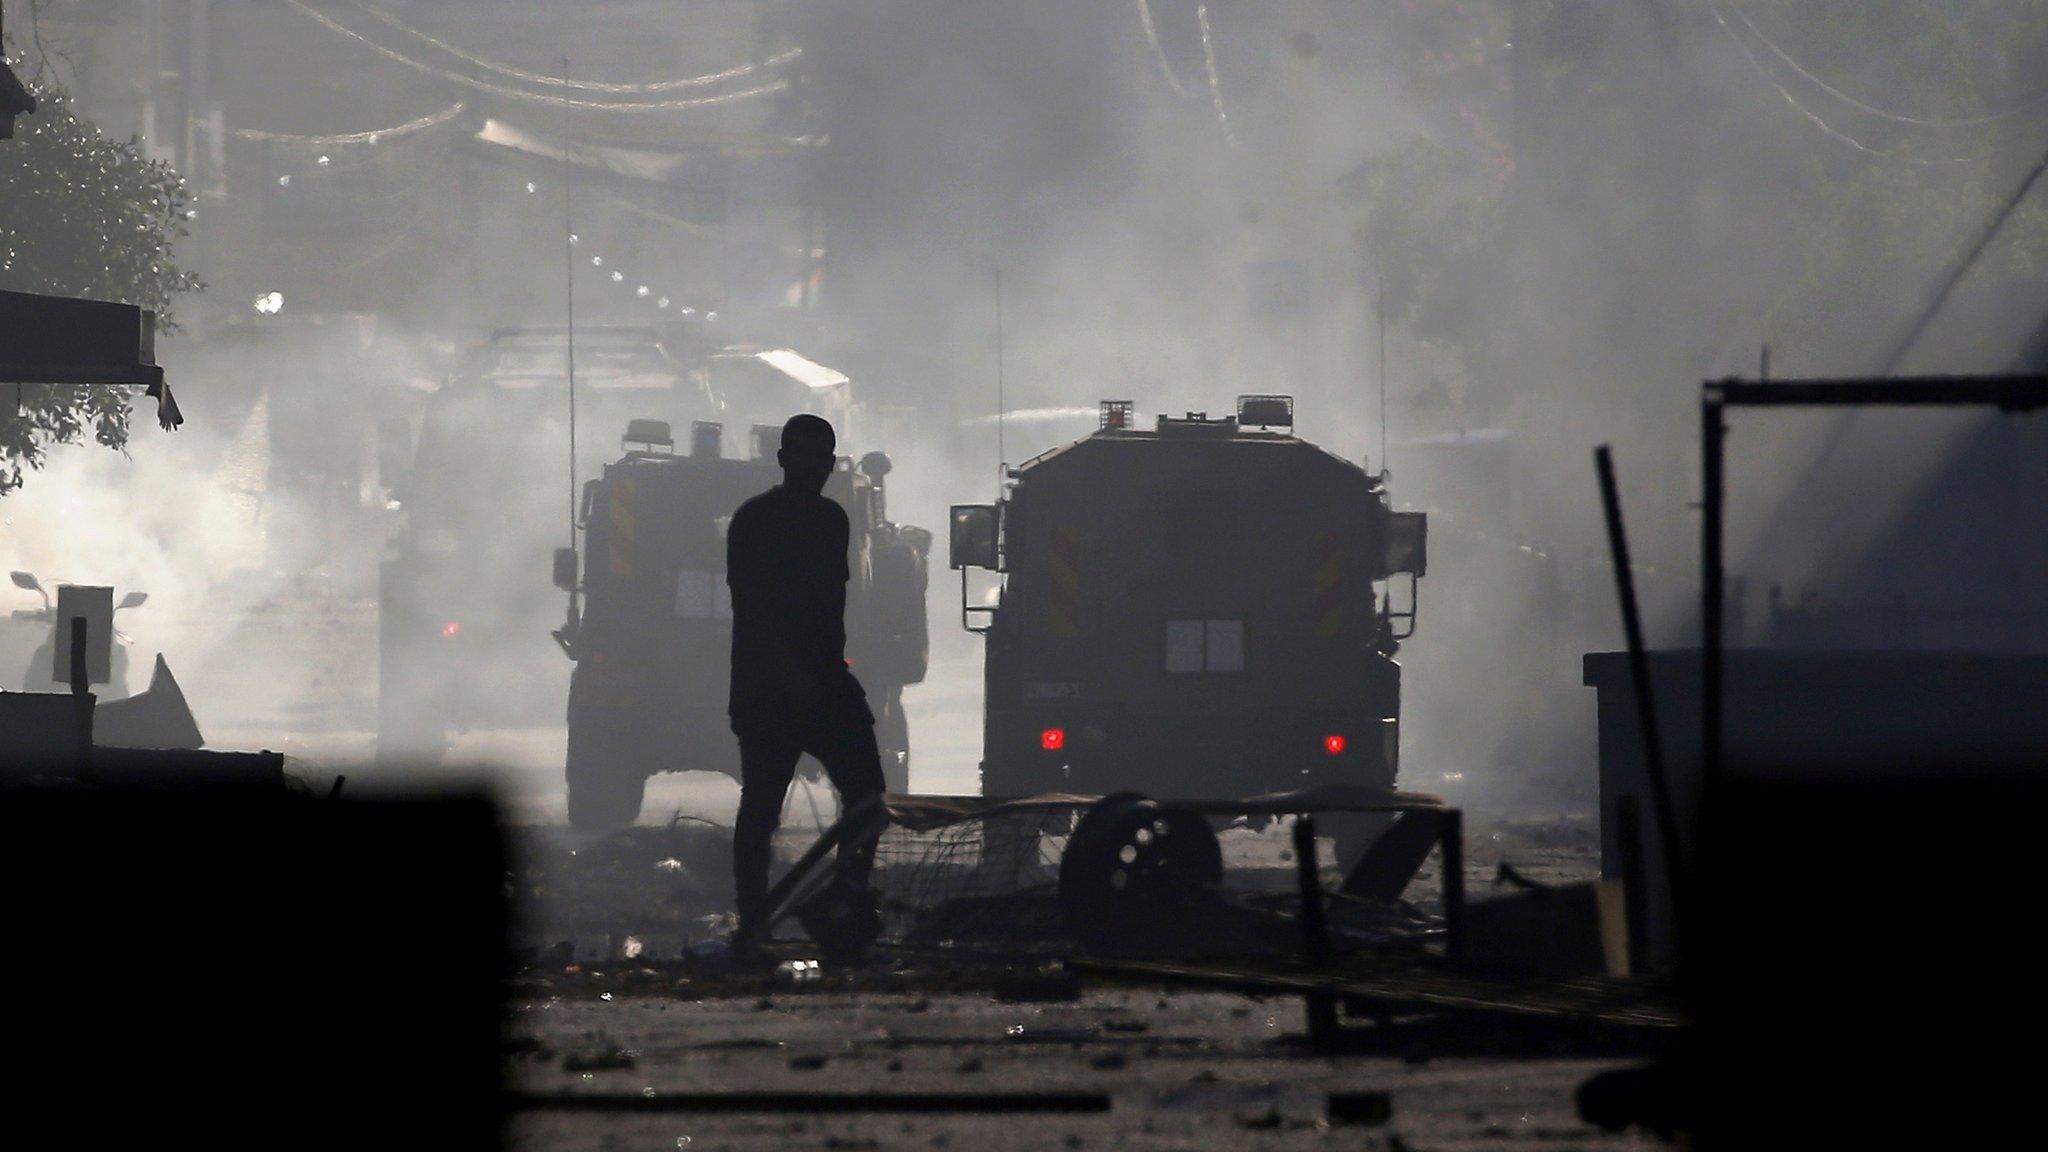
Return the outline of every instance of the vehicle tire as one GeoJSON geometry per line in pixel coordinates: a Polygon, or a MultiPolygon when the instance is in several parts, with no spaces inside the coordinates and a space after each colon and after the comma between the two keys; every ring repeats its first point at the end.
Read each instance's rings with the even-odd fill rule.
{"type": "Polygon", "coordinates": [[[570,724],[566,773],[568,824],[585,832],[607,832],[631,825],[638,818],[643,802],[647,776],[616,737],[616,726],[595,721],[570,724]]]}
{"type": "Polygon", "coordinates": [[[1091,950],[1102,953],[1135,953],[1161,948],[1171,952],[1186,943],[1185,934],[1196,927],[1224,873],[1220,845],[1205,817],[1128,791],[1104,797],[1088,809],[1070,835],[1059,866],[1057,894],[1070,927],[1091,950]]]}

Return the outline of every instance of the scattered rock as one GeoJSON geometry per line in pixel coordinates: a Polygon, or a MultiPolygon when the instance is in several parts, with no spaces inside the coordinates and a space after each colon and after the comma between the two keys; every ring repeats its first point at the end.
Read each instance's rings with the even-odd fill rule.
{"type": "Polygon", "coordinates": [[[978,1057],[971,1057],[957,1066],[956,1071],[962,1073],[978,1073],[984,1070],[984,1061],[978,1057]]]}
{"type": "Polygon", "coordinates": [[[1240,1114],[1234,1118],[1240,1127],[1252,1130],[1275,1130],[1283,1127],[1284,1119],[1277,1108],[1270,1107],[1263,1113],[1248,1116],[1240,1114]]]}
{"type": "Polygon", "coordinates": [[[568,1072],[589,1072],[633,1069],[636,1062],[632,1052],[612,1045],[599,1049],[571,1052],[563,1058],[563,1069],[568,1072]]]}
{"type": "Polygon", "coordinates": [[[998,978],[994,991],[994,997],[998,1002],[1021,1003],[1073,1002],[1079,999],[1082,991],[1081,982],[1077,976],[1061,967],[1050,966],[1029,972],[1006,973],[998,978]]]}
{"type": "Polygon", "coordinates": [[[1111,1052],[1097,1056],[1090,1060],[1090,1067],[1099,1070],[1121,1069],[1127,1065],[1127,1059],[1123,1054],[1111,1052]]]}
{"type": "Polygon", "coordinates": [[[804,1054],[790,1057],[787,1063],[792,1070],[802,1070],[806,1071],[822,1069],[828,1062],[828,1057],[821,1054],[804,1054]]]}
{"type": "Polygon", "coordinates": [[[1330,1093],[1327,1099],[1327,1116],[1332,1124],[1380,1125],[1388,1122],[1393,1114],[1389,1093],[1368,1091],[1330,1093]]]}

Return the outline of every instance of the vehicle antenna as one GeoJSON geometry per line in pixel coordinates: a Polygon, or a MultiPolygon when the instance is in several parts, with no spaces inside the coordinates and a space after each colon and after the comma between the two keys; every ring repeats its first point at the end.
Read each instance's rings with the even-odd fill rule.
{"type": "MultiPolygon", "coordinates": [[[[568,510],[569,547],[576,545],[577,481],[576,376],[574,302],[574,269],[573,189],[574,177],[564,166],[564,267],[565,273],[568,446],[569,495],[568,510]]],[[[564,157],[567,157],[570,140],[566,111],[562,131],[564,157]]],[[[562,61],[563,80],[568,81],[568,61],[565,56],[562,61]]],[[[571,590],[572,604],[576,594],[571,590]]]]}
{"type": "Polygon", "coordinates": [[[1386,318],[1383,271],[1376,271],[1375,303],[1377,318],[1377,336],[1376,343],[1377,365],[1377,384],[1379,407],[1379,437],[1381,445],[1380,472],[1383,480],[1389,473],[1390,444],[1388,439],[1387,406],[1386,348],[1386,318]]]}
{"type": "Polygon", "coordinates": [[[996,423],[998,438],[998,493],[999,497],[1002,481],[1002,471],[1006,462],[1005,440],[1004,353],[1004,329],[1002,299],[1001,269],[997,267],[994,272],[996,340],[996,423]]]}

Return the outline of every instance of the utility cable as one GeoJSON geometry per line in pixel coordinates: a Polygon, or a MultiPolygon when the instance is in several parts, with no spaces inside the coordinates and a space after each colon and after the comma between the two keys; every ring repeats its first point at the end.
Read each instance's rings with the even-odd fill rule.
{"type": "Polygon", "coordinates": [[[1763,46],[1801,78],[1827,94],[1858,110],[1880,118],[1898,123],[1928,128],[1949,129],[1990,125],[2019,116],[2048,105],[2048,91],[2041,92],[2012,107],[1997,112],[1971,117],[1948,119],[1934,119],[1901,114],[1869,104],[1830,84],[1803,66],[1760,29],[1734,0],[1726,1],[1741,23],[1763,46]]]}
{"type": "Polygon", "coordinates": [[[1151,52],[1168,85],[1177,96],[1189,99],[1197,98],[1194,90],[1180,79],[1167,57],[1157,30],[1149,0],[1136,0],[1141,26],[1151,52]]]}
{"type": "Polygon", "coordinates": [[[374,144],[411,135],[447,122],[460,115],[466,108],[465,102],[457,101],[448,108],[387,128],[352,133],[315,135],[276,132],[245,128],[231,128],[230,133],[239,139],[322,147],[358,144],[374,144]]]}
{"type": "MultiPolygon", "coordinates": [[[[1955,264],[1901,340],[1889,351],[1876,374],[1879,378],[1895,374],[1945,305],[1957,287],[2048,169],[2048,152],[2043,155],[1987,223],[1968,250],[1955,264]]],[[[1830,460],[1856,425],[1856,410],[1839,413],[1818,450],[1788,491],[1796,494],[1811,489],[1830,460]]],[[[1777,535],[1791,502],[1782,502],[1756,538],[1763,548],[1777,535]]]]}
{"type": "Polygon", "coordinates": [[[727,104],[750,98],[782,92],[790,88],[787,80],[781,80],[719,95],[652,101],[600,101],[548,95],[510,88],[429,64],[403,54],[340,23],[301,0],[284,0],[291,6],[331,31],[357,41],[390,60],[421,72],[484,92],[559,108],[574,108],[616,112],[647,112],[683,110],[727,104]]]}
{"type": "Polygon", "coordinates": [[[1746,39],[1731,26],[1722,11],[1719,0],[1706,0],[1718,23],[1736,44],[1750,64],[1797,113],[1831,138],[1857,151],[1881,158],[1897,160],[1919,167],[1935,167],[1978,162],[2003,150],[1995,148],[1967,156],[1937,159],[1918,158],[1895,151],[1874,147],[1836,128],[1804,104],[1786,88],[1758,57],[1746,39]]]}
{"type": "Polygon", "coordinates": [[[577,80],[529,71],[473,53],[409,26],[387,11],[363,0],[354,0],[355,6],[366,14],[405,35],[482,69],[535,84],[577,91],[630,95],[656,94],[713,85],[793,62],[802,55],[802,48],[793,48],[762,60],[712,73],[672,80],[640,83],[613,83],[577,80]]]}
{"type": "Polygon", "coordinates": [[[1238,147],[1238,141],[1230,123],[1223,96],[1206,4],[1197,6],[1197,16],[1200,32],[1209,92],[1219,127],[1227,143],[1233,148],[1238,147]]]}

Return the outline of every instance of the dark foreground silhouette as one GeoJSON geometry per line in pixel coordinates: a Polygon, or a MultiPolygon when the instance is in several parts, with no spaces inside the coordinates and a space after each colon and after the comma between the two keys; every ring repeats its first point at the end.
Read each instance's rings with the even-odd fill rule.
{"type": "MultiPolygon", "coordinates": [[[[741,800],[734,833],[734,872],[741,941],[752,942],[764,932],[771,841],[798,758],[807,752],[821,761],[847,812],[878,799],[885,786],[867,697],[844,660],[849,523],[844,510],[821,493],[835,463],[836,438],[828,421],[800,414],[785,423],[777,459],[784,471],[784,483],[744,503],[730,522],[727,539],[727,578],[732,591],[733,625],[730,716],[741,750],[741,800]]],[[[843,844],[838,853],[839,885],[847,891],[863,891],[872,865],[873,842],[843,844]]]]}

